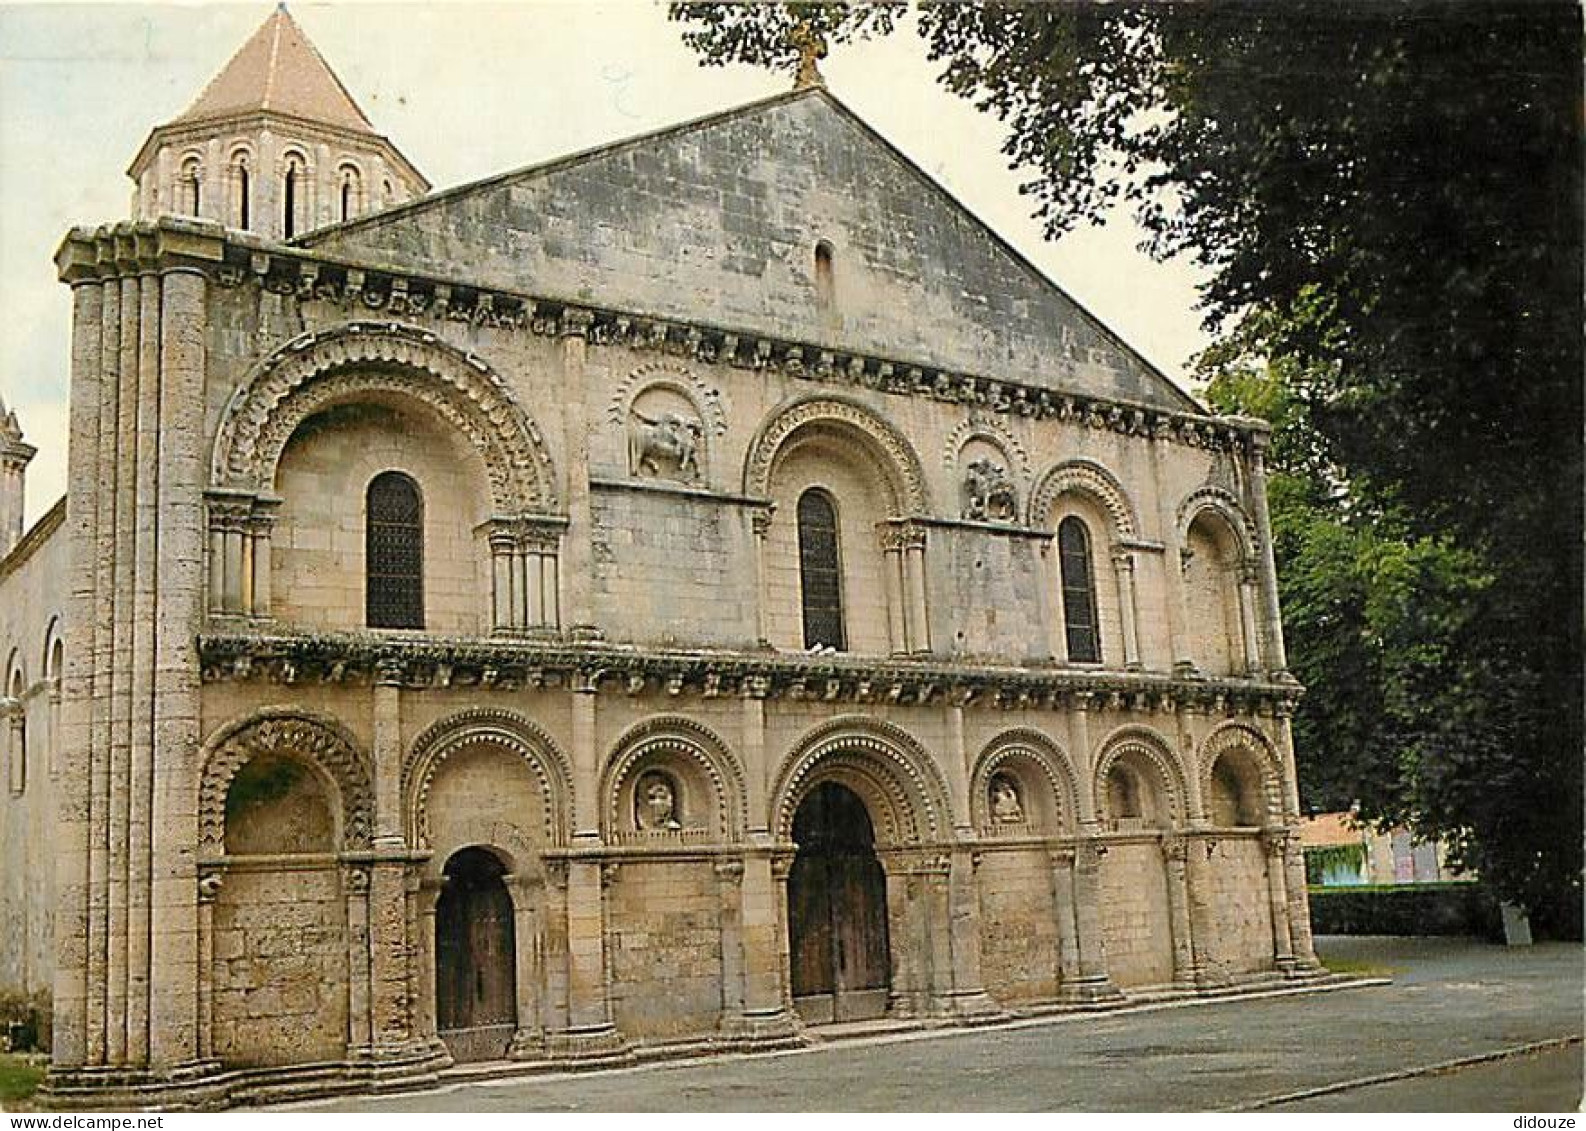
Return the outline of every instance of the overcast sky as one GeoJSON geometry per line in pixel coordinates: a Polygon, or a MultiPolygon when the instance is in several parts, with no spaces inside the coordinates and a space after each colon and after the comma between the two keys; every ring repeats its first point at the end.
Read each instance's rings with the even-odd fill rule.
{"type": "MultiPolygon", "coordinates": [[[[543,0],[500,4],[292,3],[291,12],[372,120],[440,189],[716,111],[786,89],[790,78],[750,68],[701,68],[660,5],[636,0],[610,4],[543,0]]],[[[16,5],[0,0],[0,357],[0,393],[40,452],[29,469],[28,521],[36,519],[64,491],[66,389],[69,360],[69,291],[55,280],[52,254],[68,227],[127,218],[132,186],[124,171],[151,128],[180,114],[272,9],[267,3],[160,6],[16,5]]],[[[830,89],[1169,376],[1186,385],[1186,360],[1205,343],[1194,309],[1196,273],[1189,263],[1156,264],[1135,249],[1140,235],[1126,218],[1046,243],[999,152],[999,124],[942,90],[916,36],[903,32],[877,44],[835,49],[822,68],[830,89]]]]}

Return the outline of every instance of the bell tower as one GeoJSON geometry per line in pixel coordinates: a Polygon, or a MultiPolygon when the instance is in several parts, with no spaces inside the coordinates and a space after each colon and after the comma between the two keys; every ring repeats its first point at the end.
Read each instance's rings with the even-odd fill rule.
{"type": "Polygon", "coordinates": [[[430,183],[371,122],[282,4],[269,16],[181,116],[153,130],[127,171],[136,184],[133,215],[139,220],[164,215],[194,216],[275,240],[287,241],[312,229],[350,220],[427,193],[430,183]]]}

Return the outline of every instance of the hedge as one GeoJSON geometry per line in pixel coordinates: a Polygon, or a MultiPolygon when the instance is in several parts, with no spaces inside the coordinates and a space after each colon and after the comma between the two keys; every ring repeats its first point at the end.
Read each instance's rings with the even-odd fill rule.
{"type": "Polygon", "coordinates": [[[1313,887],[1308,888],[1314,934],[1430,936],[1477,936],[1502,940],[1501,917],[1497,903],[1483,885],[1470,882],[1439,882],[1396,885],[1365,885],[1342,887],[1313,887]]]}

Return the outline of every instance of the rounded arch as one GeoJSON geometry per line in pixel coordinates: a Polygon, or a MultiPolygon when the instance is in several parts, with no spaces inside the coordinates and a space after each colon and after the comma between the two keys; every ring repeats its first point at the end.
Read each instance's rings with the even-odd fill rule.
{"type": "Polygon", "coordinates": [[[971,818],[977,829],[995,825],[990,804],[990,788],[994,777],[1001,773],[1012,774],[1025,791],[1020,800],[1029,816],[1026,822],[1047,833],[1072,832],[1078,815],[1078,782],[1071,760],[1059,744],[1044,733],[1030,728],[1014,728],[998,735],[985,746],[976,761],[971,780],[971,818]],[[1033,794],[1032,787],[1038,784],[1044,796],[1033,794]]]}
{"type": "Polygon", "coordinates": [[[785,759],[772,793],[771,828],[778,841],[790,840],[794,816],[805,795],[820,781],[835,780],[854,790],[867,803],[880,846],[936,841],[948,835],[951,822],[948,789],[934,758],[916,739],[895,725],[864,716],[841,716],[818,726],[799,741],[785,759]]]}
{"type": "Polygon", "coordinates": [[[1134,767],[1148,767],[1154,779],[1152,784],[1159,789],[1169,823],[1177,826],[1184,822],[1186,807],[1183,771],[1167,739],[1154,729],[1138,725],[1127,725],[1112,732],[1102,743],[1091,783],[1099,810],[1104,812],[1108,795],[1108,775],[1120,761],[1126,761],[1134,767]]]}
{"type": "Polygon", "coordinates": [[[371,395],[391,395],[423,406],[465,436],[484,462],[494,509],[502,516],[555,511],[557,504],[553,467],[540,434],[513,398],[505,382],[481,360],[446,343],[433,334],[401,323],[351,323],[326,331],[304,334],[285,344],[258,365],[233,396],[217,432],[210,473],[215,487],[263,492],[270,487],[283,450],[300,424],[320,409],[371,395]]]}
{"type": "Polygon", "coordinates": [[[40,671],[44,673],[44,679],[57,684],[63,675],[64,646],[61,631],[61,617],[57,614],[51,617],[46,629],[41,657],[40,671]]]}
{"type": "Polygon", "coordinates": [[[258,755],[288,755],[314,764],[334,785],[340,805],[340,842],[343,849],[368,848],[372,834],[373,808],[372,778],[368,763],[351,733],[333,717],[293,707],[270,707],[221,727],[204,745],[199,790],[199,845],[205,855],[220,855],[224,850],[226,800],[232,781],[243,766],[258,755]]]}
{"type": "Polygon", "coordinates": [[[1091,499],[1111,520],[1114,540],[1132,540],[1137,538],[1140,527],[1136,508],[1120,481],[1100,464],[1086,459],[1075,459],[1055,465],[1042,474],[1030,495],[1028,522],[1032,528],[1044,527],[1058,498],[1066,493],[1076,493],[1091,499]]]}
{"type": "Polygon", "coordinates": [[[693,769],[710,784],[716,831],[727,841],[736,841],[742,834],[747,803],[746,778],[741,764],[721,737],[704,724],[682,715],[662,715],[643,720],[630,727],[616,742],[602,772],[599,785],[602,831],[606,836],[623,828],[624,803],[628,797],[627,784],[652,765],[673,762],[693,769]]]}
{"type": "Polygon", "coordinates": [[[775,469],[783,452],[797,435],[813,430],[831,431],[857,442],[878,465],[889,508],[894,515],[922,515],[930,512],[926,482],[919,456],[902,434],[862,403],[838,397],[823,395],[798,400],[775,411],[760,429],[749,448],[744,475],[744,494],[754,498],[768,498],[775,469]]]}
{"type": "Polygon", "coordinates": [[[539,783],[543,800],[541,827],[547,842],[560,845],[568,840],[567,815],[572,809],[574,779],[571,763],[552,737],[524,714],[501,708],[478,708],[453,714],[431,725],[415,740],[405,760],[402,773],[406,832],[411,844],[422,847],[429,846],[428,802],[430,787],[438,771],[452,755],[475,746],[490,745],[503,748],[521,758],[539,783]]]}
{"type": "Polygon", "coordinates": [[[721,392],[706,382],[690,367],[681,362],[670,359],[643,363],[632,370],[617,386],[608,404],[606,416],[609,422],[616,426],[625,426],[636,401],[650,389],[669,389],[689,402],[710,434],[719,438],[727,434],[729,423],[721,392]]]}
{"type": "Polygon", "coordinates": [[[24,658],[20,647],[12,647],[3,670],[4,676],[3,683],[0,683],[0,696],[6,696],[20,700],[27,687],[26,672],[24,658]]]}
{"type": "Polygon", "coordinates": [[[1242,505],[1232,493],[1222,488],[1207,486],[1198,489],[1186,497],[1177,509],[1176,530],[1180,546],[1187,546],[1191,527],[1200,516],[1209,512],[1225,525],[1235,542],[1241,564],[1253,563],[1259,538],[1255,524],[1242,505]]]}
{"type": "Polygon", "coordinates": [[[1245,723],[1228,721],[1218,725],[1202,742],[1197,753],[1197,765],[1202,797],[1209,806],[1213,793],[1213,778],[1219,759],[1226,757],[1244,763],[1235,767],[1237,773],[1256,775],[1265,824],[1281,824],[1285,811],[1285,794],[1282,761],[1271,739],[1256,728],[1245,723]]]}

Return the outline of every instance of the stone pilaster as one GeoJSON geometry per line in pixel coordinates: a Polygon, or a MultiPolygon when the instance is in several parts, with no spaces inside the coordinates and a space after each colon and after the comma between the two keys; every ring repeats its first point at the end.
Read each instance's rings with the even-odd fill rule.
{"type": "Polygon", "coordinates": [[[761,834],[753,837],[754,847],[744,855],[742,875],[737,885],[741,901],[738,928],[742,946],[743,1003],[741,1021],[743,1042],[760,1047],[799,1044],[791,1007],[786,970],[788,937],[785,921],[786,869],[775,872],[769,838],[761,834]]]}
{"type": "Polygon", "coordinates": [[[1074,876],[1076,929],[1079,954],[1079,974],[1075,982],[1075,995],[1081,1000],[1092,1001],[1113,999],[1120,996],[1108,975],[1103,926],[1101,916],[1101,860],[1106,847],[1089,838],[1080,839],[1076,847],[1074,876]]]}
{"type": "Polygon", "coordinates": [[[965,1021],[989,1021],[1001,1016],[1003,1012],[986,991],[982,972],[980,891],[977,877],[979,853],[966,844],[958,844],[953,848],[949,861],[947,904],[947,933],[951,951],[950,957],[952,986],[950,993],[950,1011],[965,1021]]]}
{"type": "Polygon", "coordinates": [[[587,311],[570,308],[562,314],[562,411],[564,428],[566,487],[569,527],[566,542],[566,564],[562,581],[569,634],[576,639],[598,639],[601,634],[593,616],[593,521],[588,472],[588,438],[590,425],[587,404],[587,336],[593,316],[587,311]]]}
{"type": "Polygon", "coordinates": [[[1250,435],[1249,475],[1252,509],[1259,539],[1259,586],[1261,593],[1266,645],[1266,666],[1274,675],[1287,673],[1286,649],[1283,636],[1264,462],[1264,453],[1270,438],[1270,432],[1256,431],[1250,435]]]}
{"type": "Polygon", "coordinates": [[[1272,933],[1274,963],[1279,970],[1287,973],[1292,972],[1294,965],[1287,896],[1286,858],[1288,851],[1288,830],[1278,827],[1265,830],[1262,839],[1266,864],[1267,889],[1272,933]]]}

